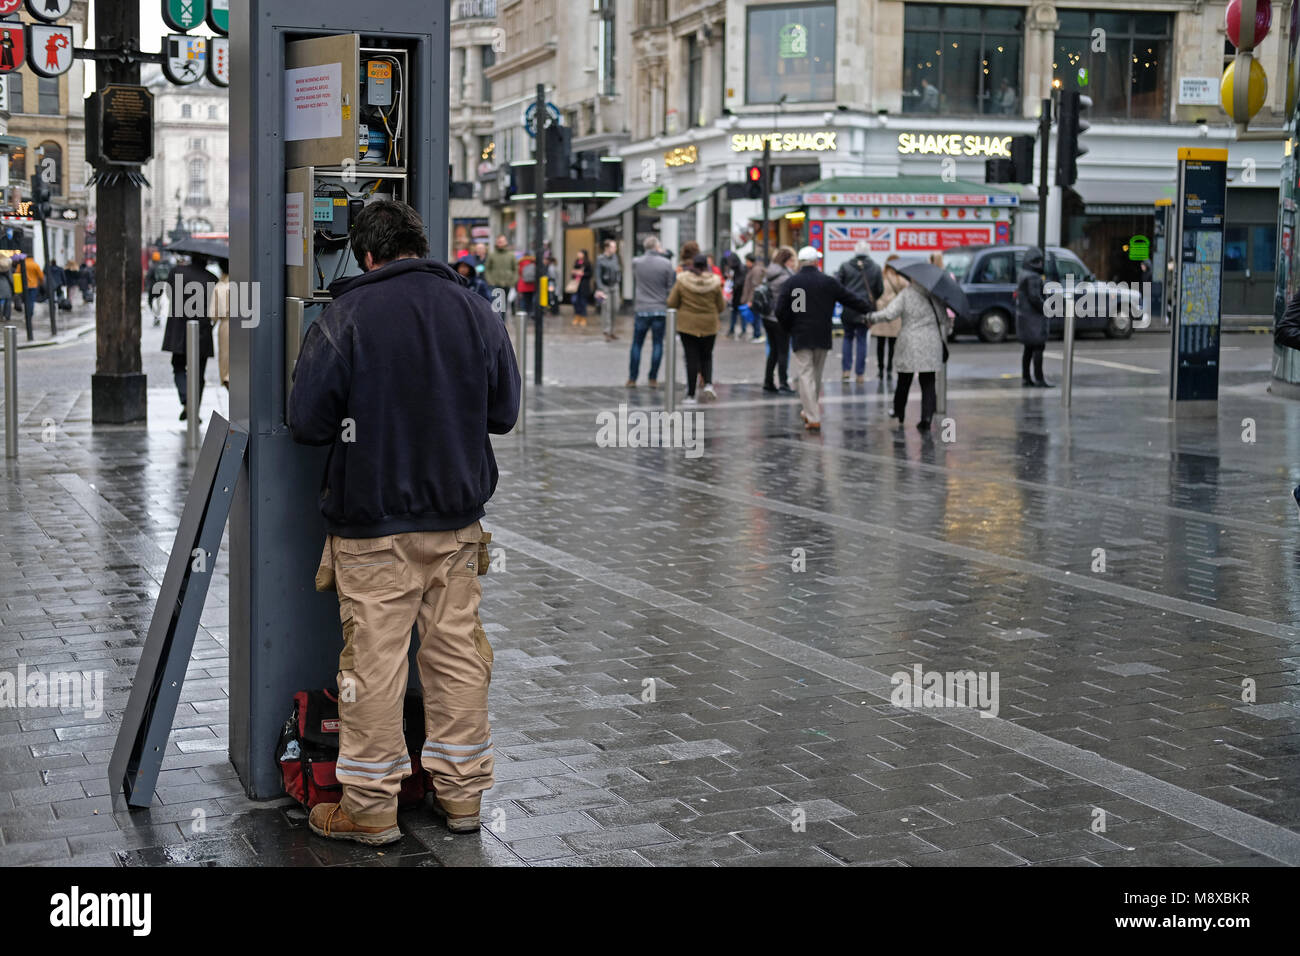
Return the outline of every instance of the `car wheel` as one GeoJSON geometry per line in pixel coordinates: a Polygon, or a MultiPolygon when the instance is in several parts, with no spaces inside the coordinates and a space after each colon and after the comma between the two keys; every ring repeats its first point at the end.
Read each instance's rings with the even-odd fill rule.
{"type": "Polygon", "coordinates": [[[998,343],[1005,340],[1009,331],[1009,319],[1006,313],[1000,310],[994,309],[985,313],[980,317],[978,329],[979,338],[984,342],[993,343],[998,343]]]}
{"type": "Polygon", "coordinates": [[[1131,318],[1126,314],[1119,314],[1109,318],[1104,331],[1106,337],[1112,339],[1126,339],[1131,337],[1133,329],[1131,318]]]}

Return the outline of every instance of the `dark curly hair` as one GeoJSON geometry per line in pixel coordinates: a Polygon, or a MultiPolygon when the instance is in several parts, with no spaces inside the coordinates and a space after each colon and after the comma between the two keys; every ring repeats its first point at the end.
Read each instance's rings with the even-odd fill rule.
{"type": "Polygon", "coordinates": [[[376,266],[385,264],[403,256],[428,257],[429,247],[424,225],[418,213],[409,205],[400,201],[381,200],[369,204],[356,216],[350,231],[351,248],[358,264],[364,269],[366,252],[370,253],[376,266]]]}

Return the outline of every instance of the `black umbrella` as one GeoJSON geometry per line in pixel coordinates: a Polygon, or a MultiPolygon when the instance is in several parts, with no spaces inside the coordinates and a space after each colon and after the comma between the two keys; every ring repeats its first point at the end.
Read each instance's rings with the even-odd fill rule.
{"type": "Polygon", "coordinates": [[[213,239],[191,238],[185,238],[167,246],[167,251],[180,254],[191,255],[202,255],[210,258],[229,261],[229,244],[225,241],[213,239]]]}
{"type": "Polygon", "coordinates": [[[923,288],[958,315],[963,315],[968,312],[969,306],[966,296],[956,281],[949,272],[928,262],[917,262],[895,267],[897,271],[923,288]]]}

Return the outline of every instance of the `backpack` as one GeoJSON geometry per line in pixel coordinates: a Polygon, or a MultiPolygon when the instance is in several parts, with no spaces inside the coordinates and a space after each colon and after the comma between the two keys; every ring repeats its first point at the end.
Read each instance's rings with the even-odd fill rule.
{"type": "MultiPolygon", "coordinates": [[[[293,712],[282,728],[275,754],[285,792],[308,811],[319,802],[338,802],[342,794],[342,786],[336,778],[336,766],[339,755],[340,722],[337,695],[330,689],[296,692],[293,712]]],[[[413,772],[400,784],[399,805],[404,807],[418,805],[425,797],[425,775],[420,762],[425,737],[423,698],[417,693],[408,690],[403,705],[403,727],[413,772]]]]}
{"type": "Polygon", "coordinates": [[[536,267],[535,262],[528,262],[523,266],[521,274],[522,281],[527,284],[533,284],[536,280],[536,267]]]}
{"type": "Polygon", "coordinates": [[[751,307],[757,315],[764,318],[769,317],[773,314],[774,306],[772,291],[768,282],[764,280],[754,289],[751,300],[751,307]]]}

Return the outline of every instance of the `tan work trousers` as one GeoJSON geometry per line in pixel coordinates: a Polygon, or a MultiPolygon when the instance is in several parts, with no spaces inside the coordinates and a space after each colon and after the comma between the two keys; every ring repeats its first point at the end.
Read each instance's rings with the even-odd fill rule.
{"type": "Polygon", "coordinates": [[[477,613],[482,591],[477,576],[487,557],[480,553],[481,526],[478,522],[456,531],[402,533],[369,539],[328,536],[321,570],[331,561],[340,607],[344,644],[339,660],[340,744],[337,777],[343,789],[342,808],[350,819],[365,826],[395,825],[400,782],[413,772],[403,732],[403,701],[408,682],[408,654],[412,625],[418,622],[418,667],[424,698],[426,739],[421,754],[422,767],[431,775],[437,799],[451,815],[478,813],[482,793],[492,787],[494,765],[487,706],[493,655],[477,613]]]}

